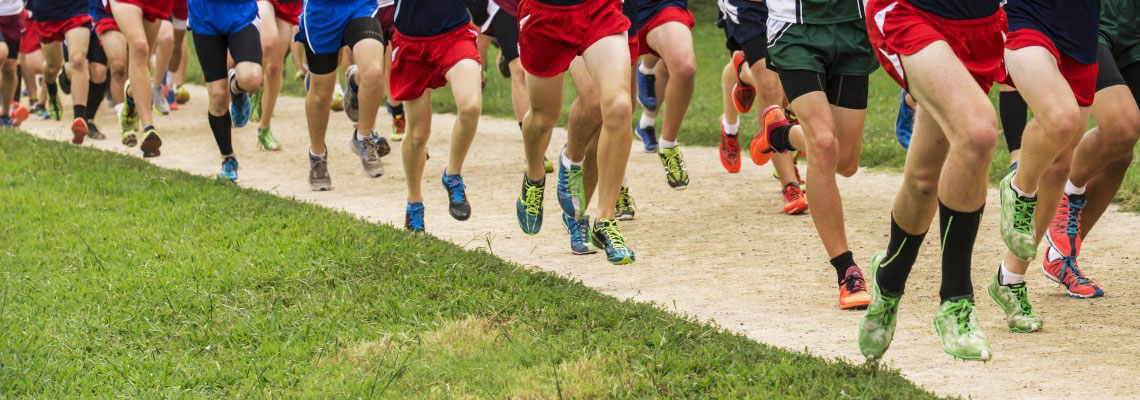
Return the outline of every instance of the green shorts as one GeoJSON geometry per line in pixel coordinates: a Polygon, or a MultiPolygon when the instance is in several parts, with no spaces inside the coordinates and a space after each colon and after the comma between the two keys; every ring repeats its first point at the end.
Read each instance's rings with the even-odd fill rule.
{"type": "Polygon", "coordinates": [[[790,71],[799,70],[815,72],[827,76],[843,75],[848,76],[868,76],[879,67],[868,38],[865,24],[862,19],[835,24],[820,25],[798,24],[769,19],[768,25],[768,68],[777,71],[790,71]]]}
{"type": "Polygon", "coordinates": [[[1109,48],[1118,67],[1123,68],[1140,61],[1140,29],[1137,25],[1137,21],[1140,21],[1140,2],[1129,0],[1105,0],[1102,4],[1102,15],[1100,27],[1100,43],[1109,48]]]}

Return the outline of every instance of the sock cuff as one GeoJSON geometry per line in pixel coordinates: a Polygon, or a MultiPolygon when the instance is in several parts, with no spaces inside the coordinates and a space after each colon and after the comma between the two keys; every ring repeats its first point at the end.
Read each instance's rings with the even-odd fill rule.
{"type": "Polygon", "coordinates": [[[1087,184],[1084,186],[1077,186],[1073,184],[1071,180],[1067,180],[1064,190],[1064,194],[1075,195],[1083,195],[1085,192],[1087,184]]]}

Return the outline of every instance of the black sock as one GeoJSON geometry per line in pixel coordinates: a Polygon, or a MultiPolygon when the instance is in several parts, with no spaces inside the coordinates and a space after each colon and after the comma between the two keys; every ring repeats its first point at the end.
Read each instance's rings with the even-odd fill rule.
{"type": "Polygon", "coordinates": [[[47,83],[47,87],[48,95],[49,99],[54,99],[57,97],[58,93],[58,85],[55,81],[51,83],[47,83]]]}
{"type": "Polygon", "coordinates": [[[87,108],[86,112],[84,115],[85,119],[90,120],[94,119],[99,108],[99,104],[103,99],[106,89],[108,88],[109,82],[105,80],[104,82],[100,83],[89,82],[89,91],[87,97],[87,104],[92,106],[87,108]]]}
{"type": "Polygon", "coordinates": [[[838,279],[838,283],[842,283],[845,278],[846,272],[850,267],[856,265],[853,260],[853,254],[850,250],[843,253],[830,260],[831,265],[835,268],[838,279]]]}
{"type": "Polygon", "coordinates": [[[16,81],[16,86],[13,98],[13,101],[18,104],[20,103],[22,90],[23,80],[21,68],[17,68],[16,81]]]}
{"type": "Polygon", "coordinates": [[[1001,123],[1004,135],[1006,139],[1008,149],[1012,151],[1020,149],[1021,143],[1022,135],[1027,123],[1027,117],[1028,106],[1019,92],[1015,91],[999,93],[999,107],[1001,123]]]}
{"type": "Polygon", "coordinates": [[[782,152],[795,151],[796,149],[790,144],[790,130],[793,124],[789,124],[773,130],[770,136],[770,145],[777,151],[782,152]]]}
{"type": "Polygon", "coordinates": [[[232,96],[236,96],[242,94],[240,93],[245,93],[245,92],[240,86],[237,80],[238,79],[233,79],[231,84],[230,87],[230,92],[232,96]]]}
{"type": "Polygon", "coordinates": [[[230,112],[228,110],[225,114],[220,116],[208,115],[209,124],[217,144],[220,152],[224,156],[233,154],[231,138],[231,133],[232,125],[230,112]]]}
{"type": "Polygon", "coordinates": [[[393,117],[398,116],[400,116],[404,114],[404,107],[402,103],[394,106],[390,106],[392,115],[393,117]]]}
{"type": "Polygon", "coordinates": [[[73,108],[74,118],[86,118],[86,109],[85,105],[73,105],[73,108]]]}
{"type": "Polygon", "coordinates": [[[545,182],[545,177],[542,179],[538,181],[531,180],[529,177],[525,177],[525,174],[524,176],[525,178],[529,184],[536,186],[543,186],[544,188],[545,182]]]}
{"type": "Polygon", "coordinates": [[[971,274],[972,253],[984,206],[972,212],[962,212],[953,210],[947,207],[939,201],[940,228],[942,241],[942,280],[940,292],[940,297],[943,302],[964,297],[972,298],[973,294],[971,274]]]}
{"type": "Polygon", "coordinates": [[[897,297],[903,294],[906,281],[921,248],[926,232],[917,235],[909,234],[896,223],[892,214],[890,237],[885,259],[881,263],[876,274],[876,282],[884,293],[897,297]]]}

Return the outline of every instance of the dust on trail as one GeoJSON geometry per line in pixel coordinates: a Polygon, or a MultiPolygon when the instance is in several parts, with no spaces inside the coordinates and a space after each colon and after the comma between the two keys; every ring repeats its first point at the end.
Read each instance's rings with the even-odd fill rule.
{"type": "MultiPolygon", "coordinates": [[[[781,214],[781,197],[770,170],[747,163],[740,174],[726,174],[718,163],[716,148],[690,147],[684,148],[692,182],[687,191],[668,189],[657,155],[641,153],[636,142],[628,169],[629,184],[638,206],[637,219],[621,225],[639,261],[629,266],[610,266],[602,255],[572,256],[555,197],[553,174],[548,182],[544,228],[535,237],[522,234],[514,212],[523,161],[521,136],[514,121],[484,118],[463,170],[474,214],[466,223],[450,219],[440,177],[448,152],[453,115],[437,115],[434,121],[424,182],[427,232],[467,248],[486,248],[506,260],[571,277],[612,296],[656,303],[665,309],[698,317],[767,344],[862,363],[854,337],[861,312],[838,311],[835,279],[808,215],[793,217],[781,214]]],[[[1107,297],[1091,300],[1070,299],[1039,272],[1040,262],[1034,262],[1027,281],[1035,308],[1045,321],[1045,330],[1031,334],[1009,333],[1000,310],[984,291],[1005,249],[997,231],[998,199],[991,189],[976,254],[973,278],[980,319],[996,356],[988,363],[958,361],[943,353],[930,321],[938,304],[939,268],[938,234],[930,233],[909,281],[895,339],[884,363],[900,369],[909,379],[940,394],[992,398],[1135,398],[1140,391],[1140,315],[1140,287],[1136,278],[1140,216],[1110,210],[1083,249],[1082,264],[1086,272],[1107,287],[1107,297]]],[[[284,149],[275,153],[256,151],[256,123],[234,131],[234,143],[241,165],[241,185],[350,212],[373,221],[403,227],[405,192],[399,145],[384,160],[388,173],[377,179],[366,178],[348,144],[353,126],[341,113],[333,115],[327,140],[334,191],[311,192],[307,183],[307,135],[302,98],[282,97],[273,127],[284,149]]],[[[851,245],[857,261],[867,267],[873,253],[885,247],[888,231],[888,209],[902,179],[896,175],[862,171],[852,179],[840,179],[851,245]]],[[[206,122],[204,88],[191,87],[192,102],[156,121],[164,141],[161,157],[149,160],[156,165],[211,177],[220,170],[220,158],[206,122]]],[[[140,157],[139,149],[121,146],[113,113],[104,106],[97,121],[109,138],[103,141],[89,141],[84,145],[140,157]]],[[[71,137],[66,124],[33,119],[22,126],[37,136],[63,141],[71,137]]],[[[554,160],[566,134],[559,128],[547,154],[554,160]]],[[[389,130],[382,112],[380,132],[389,130]]]]}

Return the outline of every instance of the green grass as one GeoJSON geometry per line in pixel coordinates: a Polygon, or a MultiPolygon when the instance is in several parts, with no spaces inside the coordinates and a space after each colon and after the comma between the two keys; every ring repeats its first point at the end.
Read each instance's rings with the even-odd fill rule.
{"type": "Polygon", "coordinates": [[[449,398],[471,396],[494,398],[611,397],[774,398],[924,398],[932,396],[891,370],[850,364],[770,347],[643,303],[615,300],[573,281],[506,262],[484,251],[468,251],[430,236],[411,236],[390,226],[368,223],[347,214],[155,166],[126,156],[39,139],[5,128],[0,136],[0,266],[0,398],[120,397],[139,398],[397,398],[449,398]]]}

